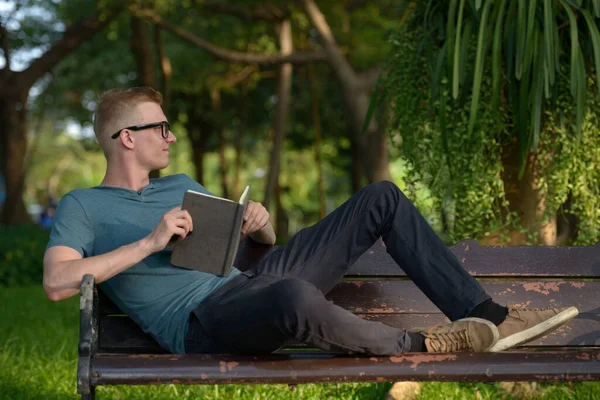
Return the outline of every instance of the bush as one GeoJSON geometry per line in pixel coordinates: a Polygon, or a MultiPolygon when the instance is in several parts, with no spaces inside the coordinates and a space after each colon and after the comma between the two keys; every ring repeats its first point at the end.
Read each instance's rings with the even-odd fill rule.
{"type": "Polygon", "coordinates": [[[41,284],[43,273],[43,257],[46,245],[49,238],[49,231],[34,225],[8,226],[0,225],[0,286],[16,286],[32,284],[41,284]]]}

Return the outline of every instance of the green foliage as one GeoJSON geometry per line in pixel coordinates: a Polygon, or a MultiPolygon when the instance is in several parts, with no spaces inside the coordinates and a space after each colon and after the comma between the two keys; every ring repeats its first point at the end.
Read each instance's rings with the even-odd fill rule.
{"type": "MultiPolygon", "coordinates": [[[[573,108],[573,104],[565,89],[562,95],[558,96],[557,107],[562,113],[553,113],[547,112],[546,121],[543,132],[540,138],[540,147],[536,159],[540,174],[540,187],[542,192],[547,195],[547,203],[548,213],[555,213],[567,200],[570,194],[571,203],[568,212],[579,217],[577,235],[574,244],[579,245],[594,245],[600,240],[600,171],[600,138],[598,134],[600,127],[600,100],[599,96],[593,96],[588,99],[581,129],[581,138],[573,140],[572,129],[566,124],[561,114],[568,112],[573,108]]],[[[590,77],[588,85],[591,89],[595,84],[594,79],[590,77]]],[[[562,85],[567,86],[563,79],[562,85]]]]}
{"type": "Polygon", "coordinates": [[[50,195],[57,199],[72,189],[80,187],[89,187],[99,184],[104,174],[106,162],[98,144],[90,139],[77,139],[63,133],[65,126],[59,123],[53,124],[40,124],[31,143],[36,143],[29,148],[28,159],[32,160],[26,178],[26,189],[24,197],[26,204],[38,204],[45,205],[50,195]]]}
{"type": "MultiPolygon", "coordinates": [[[[507,85],[511,94],[505,97],[513,114],[514,125],[513,130],[519,138],[520,177],[524,173],[526,156],[537,149],[543,123],[543,109],[553,109],[557,96],[556,85],[560,71],[562,54],[569,54],[570,92],[575,104],[575,133],[580,136],[588,89],[586,68],[594,64],[600,90],[600,34],[598,30],[598,8],[595,2],[577,2],[566,0],[523,1],[511,0],[476,2],[461,0],[444,1],[430,0],[418,6],[411,24],[411,28],[423,28],[421,43],[427,50],[430,84],[434,89],[434,94],[442,93],[446,79],[452,88],[452,98],[466,100],[468,96],[471,104],[469,113],[468,134],[473,135],[481,108],[485,109],[480,95],[484,89],[484,66],[492,61],[492,75],[493,107],[499,104],[501,91],[507,85]],[[471,53],[471,32],[476,32],[476,54],[473,60],[471,53]],[[464,88],[473,85],[470,91],[464,88]]],[[[443,112],[443,106],[438,101],[439,113],[443,112]]],[[[435,94],[431,101],[439,100],[435,94]]]]}
{"type": "Polygon", "coordinates": [[[511,214],[505,221],[501,217],[501,211],[507,204],[503,201],[504,191],[501,160],[502,147],[510,138],[510,123],[507,111],[502,105],[499,110],[491,108],[491,79],[483,79],[482,106],[479,122],[473,135],[467,135],[469,120],[468,101],[452,100],[450,81],[444,80],[436,100],[432,103],[432,93],[427,72],[427,57],[419,51],[418,38],[422,32],[402,30],[391,38],[394,49],[384,81],[393,105],[391,125],[391,142],[399,147],[401,155],[409,161],[407,168],[407,195],[413,199],[421,183],[430,188],[435,208],[439,210],[445,240],[451,244],[468,237],[479,239],[493,231],[512,226],[511,214]],[[434,109],[442,109],[439,118],[435,118],[434,109]]]}
{"type": "MultiPolygon", "coordinates": [[[[489,64],[483,67],[477,122],[470,133],[472,97],[464,96],[452,97],[452,81],[442,77],[439,85],[432,85],[442,69],[442,64],[429,56],[431,49],[418,39],[422,36],[422,29],[402,29],[392,36],[393,50],[381,85],[385,87],[392,104],[391,139],[400,150],[400,154],[410,162],[409,183],[422,184],[430,188],[442,221],[444,237],[450,244],[467,237],[481,239],[493,232],[499,233],[504,240],[508,239],[504,234],[513,229],[523,230],[516,214],[509,211],[502,175],[503,167],[501,157],[505,146],[512,140],[525,141],[528,153],[532,148],[526,143],[533,139],[521,136],[514,137],[514,126],[520,123],[518,115],[521,111],[502,97],[496,102],[494,67],[489,64]]],[[[584,105],[580,136],[574,134],[577,130],[577,104],[571,91],[570,68],[568,58],[564,56],[562,68],[557,72],[553,99],[547,99],[537,112],[544,112],[544,118],[540,119],[539,136],[535,137],[536,150],[531,153],[536,164],[536,179],[546,203],[545,213],[539,219],[546,219],[556,215],[569,196],[571,204],[569,212],[580,220],[575,244],[594,244],[599,238],[600,227],[598,193],[598,156],[600,151],[599,122],[600,103],[597,96],[590,96],[584,105]]],[[[464,81],[477,69],[475,60],[479,43],[474,37],[463,54],[471,55],[465,59],[464,81]]],[[[596,88],[595,75],[591,73],[585,86],[591,91],[596,88]]]]}
{"type": "Polygon", "coordinates": [[[33,225],[9,226],[0,225],[0,286],[12,286],[30,284],[37,284],[41,285],[43,273],[42,261],[46,245],[49,238],[49,231],[33,225]]]}

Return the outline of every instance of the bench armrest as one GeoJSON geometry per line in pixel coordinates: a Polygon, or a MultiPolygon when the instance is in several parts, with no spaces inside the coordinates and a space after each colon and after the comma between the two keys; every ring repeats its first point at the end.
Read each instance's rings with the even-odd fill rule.
{"type": "Polygon", "coordinates": [[[78,349],[77,386],[79,394],[89,394],[91,389],[90,375],[91,361],[92,356],[98,351],[98,295],[94,275],[87,274],[82,278],[80,298],[80,335],[78,349]]]}

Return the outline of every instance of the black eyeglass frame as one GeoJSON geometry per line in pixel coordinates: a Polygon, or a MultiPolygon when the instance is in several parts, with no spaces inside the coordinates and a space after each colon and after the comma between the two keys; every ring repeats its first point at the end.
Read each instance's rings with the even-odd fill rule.
{"type": "Polygon", "coordinates": [[[126,129],[134,131],[138,131],[156,127],[161,126],[161,134],[164,140],[168,137],[170,130],[170,126],[169,122],[165,121],[160,121],[162,122],[157,122],[153,123],[136,125],[123,128],[111,136],[112,139],[115,139],[119,137],[121,132],[126,129]]]}

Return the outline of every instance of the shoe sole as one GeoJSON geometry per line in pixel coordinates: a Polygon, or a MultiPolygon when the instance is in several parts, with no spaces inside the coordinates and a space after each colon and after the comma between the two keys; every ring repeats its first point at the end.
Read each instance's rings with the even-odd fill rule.
{"type": "Polygon", "coordinates": [[[528,329],[521,331],[502,339],[498,340],[495,345],[488,349],[487,352],[500,352],[546,335],[548,333],[557,329],[564,324],[578,315],[580,311],[575,307],[570,307],[554,316],[528,329]]]}

